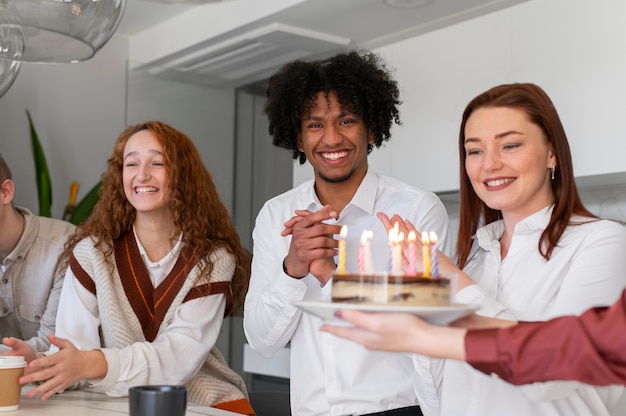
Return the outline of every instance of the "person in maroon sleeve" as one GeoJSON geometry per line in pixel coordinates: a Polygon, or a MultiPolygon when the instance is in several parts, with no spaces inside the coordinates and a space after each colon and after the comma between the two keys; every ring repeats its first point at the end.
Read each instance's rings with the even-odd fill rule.
{"type": "Polygon", "coordinates": [[[412,352],[433,357],[466,361],[478,370],[517,385],[553,380],[573,380],[594,385],[626,385],[626,290],[620,300],[610,307],[591,308],[579,316],[565,316],[542,322],[513,322],[484,317],[474,314],[453,323],[451,327],[433,326],[413,315],[398,313],[371,313],[352,310],[340,310],[336,315],[355,326],[350,327],[325,324],[320,329],[361,344],[368,349],[401,352],[412,352]]]}

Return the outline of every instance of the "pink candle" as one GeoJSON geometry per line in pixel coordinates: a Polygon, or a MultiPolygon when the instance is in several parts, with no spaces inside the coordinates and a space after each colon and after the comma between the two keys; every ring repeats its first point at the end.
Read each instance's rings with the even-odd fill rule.
{"type": "Polygon", "coordinates": [[[373,268],[371,256],[371,250],[370,241],[372,237],[372,232],[368,230],[364,230],[361,237],[359,250],[358,257],[358,266],[360,274],[373,273],[373,268]]]}
{"type": "Polygon", "coordinates": [[[411,276],[415,276],[417,273],[416,267],[417,255],[416,238],[416,234],[414,231],[410,231],[408,235],[409,247],[409,260],[408,258],[409,263],[407,271],[407,275],[411,276]]]}

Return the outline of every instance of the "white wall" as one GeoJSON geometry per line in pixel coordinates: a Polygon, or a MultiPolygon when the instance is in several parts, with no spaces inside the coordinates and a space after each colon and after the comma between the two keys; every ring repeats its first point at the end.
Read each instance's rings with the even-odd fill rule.
{"type": "Polygon", "coordinates": [[[202,87],[131,72],[128,84],[128,117],[127,121],[129,125],[148,120],[160,120],[183,132],[193,140],[201,155],[204,163],[211,174],[216,185],[220,198],[232,213],[233,196],[235,117],[235,93],[231,90],[202,87]]]}
{"type": "MultiPolygon", "coordinates": [[[[543,87],[552,98],[565,126],[572,150],[576,176],[599,178],[586,183],[601,185],[612,178],[622,178],[625,170],[626,139],[621,121],[626,114],[626,28],[623,22],[626,11],[626,2],[619,0],[598,0],[592,3],[584,0],[535,0],[377,49],[395,71],[395,76],[400,85],[403,104],[400,109],[403,126],[394,129],[391,141],[382,149],[375,150],[370,156],[370,163],[377,172],[391,175],[414,185],[433,191],[450,191],[458,188],[458,128],[463,108],[474,96],[495,85],[512,82],[533,82],[543,87]]],[[[294,184],[313,177],[309,165],[294,168],[294,184]]]]}
{"type": "Polygon", "coordinates": [[[195,143],[215,181],[220,196],[228,208],[232,209],[233,187],[234,115],[234,91],[200,87],[152,78],[129,77],[127,72],[128,42],[127,38],[114,36],[91,60],[73,64],[24,64],[13,86],[0,100],[0,123],[2,130],[0,137],[0,151],[12,170],[16,184],[15,203],[27,207],[37,213],[38,209],[34,163],[32,158],[30,137],[25,109],[29,109],[46,155],[53,184],[53,217],[60,218],[67,203],[70,183],[74,180],[80,181],[79,200],[98,181],[112,150],[113,143],[126,126],[150,119],[161,120],[186,133],[195,143]]]}
{"type": "Polygon", "coordinates": [[[38,203],[29,129],[25,109],[29,110],[44,149],[53,184],[53,216],[60,218],[67,203],[70,183],[74,180],[80,181],[79,199],[96,184],[111,152],[113,143],[125,125],[126,63],[128,52],[127,39],[114,37],[89,61],[72,64],[39,64],[25,63],[12,87],[0,100],[0,124],[2,131],[0,138],[0,151],[12,170],[16,187],[15,203],[26,206],[38,214],[38,203]]]}

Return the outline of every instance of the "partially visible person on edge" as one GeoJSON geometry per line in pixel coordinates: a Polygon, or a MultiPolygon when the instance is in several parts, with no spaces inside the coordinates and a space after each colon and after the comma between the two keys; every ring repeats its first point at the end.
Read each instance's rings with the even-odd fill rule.
{"type": "MultiPolygon", "coordinates": [[[[37,216],[27,209],[13,204],[15,189],[11,171],[4,158],[0,155],[0,340],[4,337],[16,337],[24,340],[35,350],[46,350],[50,345],[48,335],[54,332],[57,309],[65,270],[59,264],[59,256],[67,239],[74,231],[75,227],[69,222],[37,216]]],[[[0,354],[4,351],[4,347],[0,347],[0,354]]]]}
{"type": "Polygon", "coordinates": [[[414,315],[369,313],[347,310],[338,311],[338,316],[354,325],[352,328],[324,324],[323,330],[359,343],[372,350],[411,352],[437,358],[465,360],[478,370],[517,385],[553,380],[573,380],[594,385],[626,385],[626,290],[620,300],[610,307],[598,307],[589,309],[580,316],[570,316],[555,318],[546,322],[512,322],[483,317],[476,315],[454,322],[453,326],[470,328],[454,328],[430,325],[414,315]],[[496,328],[504,325],[516,325],[508,328],[496,328]]]}
{"type": "Polygon", "coordinates": [[[292,303],[298,301],[325,301],[331,298],[331,278],[336,268],[337,235],[344,224],[348,227],[346,270],[357,271],[357,253],[361,234],[366,229],[373,231],[372,249],[375,270],[388,270],[388,233],[376,216],[377,212],[400,213],[422,229],[435,231],[446,242],[448,221],[444,206],[434,194],[417,189],[392,178],[377,174],[368,168],[368,153],[390,138],[390,128],[394,122],[399,123],[399,90],[383,61],[374,53],[350,51],[321,62],[294,62],[286,65],[270,79],[266,112],[274,145],[293,151],[293,157],[303,163],[308,160],[314,170],[314,179],[268,201],[258,215],[253,233],[254,246],[250,287],[245,301],[244,330],[251,348],[269,358],[290,343],[291,355],[290,384],[292,413],[299,416],[322,415],[362,415],[366,414],[405,415],[420,415],[418,395],[415,390],[418,377],[414,369],[411,355],[370,352],[357,345],[320,332],[321,319],[309,314],[304,314],[292,303]]]}
{"type": "Polygon", "coordinates": [[[119,136],[102,178],[101,197],[90,217],[71,238],[62,259],[69,264],[60,300],[56,333],[50,337],[53,347],[49,355],[35,359],[35,351],[19,340],[5,338],[3,342],[12,347],[14,355],[25,355],[29,363],[20,383],[42,382],[28,393],[29,397],[40,395],[43,400],[67,388],[85,387],[114,396],[126,396],[130,387],[140,385],[185,385],[189,390],[189,402],[253,415],[243,380],[229,368],[215,345],[224,316],[242,303],[249,278],[250,255],[241,244],[236,231],[194,144],[186,135],[161,122],[151,121],[129,127],[119,136]]]}
{"type": "MultiPolygon", "coordinates": [[[[457,245],[457,266],[446,255],[440,258],[441,271],[458,275],[456,302],[479,305],[478,313],[486,317],[514,321],[542,321],[565,315],[576,315],[593,306],[606,306],[614,303],[626,285],[626,228],[616,221],[600,220],[583,206],[576,189],[568,141],[556,110],[547,94],[535,84],[520,84],[500,85],[479,95],[468,104],[463,114],[459,142],[461,174],[460,189],[460,221],[457,245]]],[[[478,372],[464,362],[445,361],[439,405],[432,408],[433,413],[468,416],[535,415],[624,415],[624,386],[594,387],[579,383],[556,382],[518,387],[478,372]]],[[[387,227],[402,218],[380,216],[387,227]]],[[[410,221],[405,221],[406,231],[414,228],[410,221]]]]}

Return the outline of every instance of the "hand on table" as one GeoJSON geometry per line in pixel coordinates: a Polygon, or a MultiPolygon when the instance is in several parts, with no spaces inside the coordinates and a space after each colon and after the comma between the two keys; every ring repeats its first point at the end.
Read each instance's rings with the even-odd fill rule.
{"type": "Polygon", "coordinates": [[[83,379],[102,377],[107,373],[107,365],[103,354],[100,350],[84,351],[79,350],[68,340],[58,338],[53,334],[49,334],[49,341],[60,349],[57,353],[35,359],[28,364],[24,375],[19,380],[22,385],[34,382],[42,382],[27,393],[29,398],[41,395],[40,400],[46,400],[54,394],[62,391],[83,379]]]}

